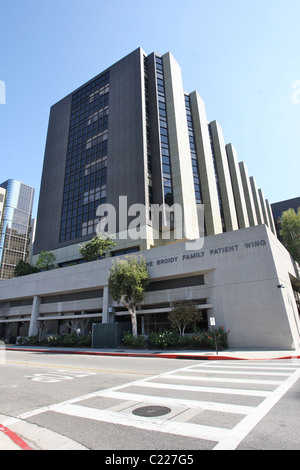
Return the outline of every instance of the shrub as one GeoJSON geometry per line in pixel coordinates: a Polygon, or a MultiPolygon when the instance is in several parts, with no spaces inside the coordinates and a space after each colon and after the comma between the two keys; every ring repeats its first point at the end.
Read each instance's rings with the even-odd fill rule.
{"type": "Polygon", "coordinates": [[[91,347],[92,343],[92,335],[90,332],[90,334],[79,337],[78,340],[77,345],[83,347],[91,347]]]}
{"type": "Polygon", "coordinates": [[[151,332],[149,338],[150,345],[156,347],[161,347],[165,348],[171,346],[177,346],[179,343],[179,338],[178,333],[175,332],[171,330],[162,330],[164,331],[159,331],[158,333],[154,332],[151,332]]]}
{"type": "Polygon", "coordinates": [[[24,337],[19,338],[19,344],[22,345],[33,345],[31,346],[43,345],[51,347],[72,347],[77,346],[86,347],[90,347],[92,343],[92,334],[90,334],[78,337],[74,332],[69,334],[64,334],[52,335],[48,337],[40,338],[37,334],[36,336],[24,337]]]}
{"type": "Polygon", "coordinates": [[[42,343],[46,342],[37,335],[33,335],[35,336],[24,337],[20,337],[18,340],[19,344],[22,345],[32,345],[32,346],[44,344],[42,343]]]}
{"type": "Polygon", "coordinates": [[[146,339],[144,335],[141,335],[135,336],[130,332],[125,332],[123,336],[123,344],[127,346],[129,346],[133,348],[142,349],[146,347],[146,339]]]}
{"type": "MultiPolygon", "coordinates": [[[[198,331],[195,331],[192,338],[192,342],[195,347],[208,347],[212,349],[215,348],[214,334],[213,330],[202,330],[198,331]]],[[[215,330],[215,336],[218,349],[228,349],[228,337],[229,329],[227,333],[222,325],[215,330]]]]}
{"type": "Polygon", "coordinates": [[[48,346],[52,346],[53,347],[58,346],[62,346],[63,344],[64,336],[66,335],[53,335],[55,336],[50,336],[47,338],[47,342],[48,346]]]}
{"type": "Polygon", "coordinates": [[[64,335],[62,342],[62,346],[67,347],[73,347],[77,345],[79,338],[75,333],[72,333],[64,335]]]}
{"type": "Polygon", "coordinates": [[[182,336],[180,337],[178,342],[180,347],[185,347],[192,346],[192,338],[188,335],[184,336],[182,336]]]}
{"type": "Polygon", "coordinates": [[[193,340],[195,346],[202,347],[207,347],[211,349],[213,349],[215,346],[213,334],[213,332],[207,331],[200,331],[200,332],[194,335],[193,340]]]}
{"type": "Polygon", "coordinates": [[[227,349],[228,347],[228,335],[230,331],[229,329],[227,332],[226,332],[223,326],[221,326],[217,328],[215,333],[216,335],[217,344],[222,348],[227,349]]]}

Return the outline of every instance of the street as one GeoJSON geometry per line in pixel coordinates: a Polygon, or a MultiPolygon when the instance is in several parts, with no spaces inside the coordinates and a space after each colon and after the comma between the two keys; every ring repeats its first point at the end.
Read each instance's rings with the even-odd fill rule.
{"type": "MultiPolygon", "coordinates": [[[[119,451],[132,451],[149,450],[154,456],[157,451],[172,451],[176,458],[186,459],[186,464],[192,464],[193,451],[208,450],[300,450],[299,398],[300,394],[300,360],[250,361],[207,361],[129,357],[105,357],[13,351],[6,351],[5,360],[0,365],[1,380],[0,389],[1,394],[0,421],[3,429],[0,433],[0,450],[18,445],[8,435],[8,431],[22,440],[32,450],[100,450],[109,451],[107,464],[125,463],[116,461],[119,451]]],[[[132,460],[131,465],[135,467],[139,462],[132,460]]]]}

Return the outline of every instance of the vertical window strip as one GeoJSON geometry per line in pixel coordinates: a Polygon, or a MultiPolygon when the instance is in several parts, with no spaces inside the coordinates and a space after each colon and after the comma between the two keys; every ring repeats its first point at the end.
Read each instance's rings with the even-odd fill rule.
{"type": "Polygon", "coordinates": [[[147,59],[145,55],[143,59],[144,67],[144,79],[145,101],[145,108],[146,136],[147,156],[147,160],[148,182],[148,193],[149,213],[149,217],[151,221],[151,206],[153,202],[152,179],[152,159],[151,144],[150,131],[151,133],[150,124],[149,108],[148,91],[148,80],[147,63],[147,59]]]}
{"type": "Polygon", "coordinates": [[[190,97],[187,95],[185,95],[185,105],[186,109],[187,121],[189,136],[190,147],[192,166],[193,172],[194,184],[196,203],[202,204],[202,198],[200,182],[200,176],[198,162],[196,149],[194,129],[191,110],[190,101],[190,97]]]}
{"type": "MultiPolygon", "coordinates": [[[[98,162],[107,159],[107,136],[109,109],[109,87],[110,73],[107,71],[73,94],[69,130],[68,145],[65,174],[65,178],[60,237],[60,243],[82,237],[83,223],[95,219],[96,206],[94,202],[85,203],[84,193],[91,191],[100,185],[106,185],[106,168],[93,165],[93,161],[98,162]]],[[[106,198],[101,196],[100,202],[104,203],[106,198]]]]}
{"type": "Polygon", "coordinates": [[[155,57],[156,73],[156,82],[157,86],[158,106],[159,117],[160,131],[160,139],[161,153],[163,160],[163,179],[164,197],[164,201],[167,205],[171,206],[174,202],[173,195],[173,188],[171,170],[171,164],[169,142],[168,132],[167,117],[167,113],[165,101],[164,73],[163,68],[163,62],[161,58],[157,56],[155,57]]]}

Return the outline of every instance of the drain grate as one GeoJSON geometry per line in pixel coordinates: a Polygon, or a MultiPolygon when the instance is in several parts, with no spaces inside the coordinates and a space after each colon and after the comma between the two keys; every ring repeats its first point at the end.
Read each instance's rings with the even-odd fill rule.
{"type": "Polygon", "coordinates": [[[145,406],[136,409],[132,411],[133,414],[138,416],[147,417],[153,417],[162,416],[167,414],[171,412],[171,409],[167,407],[159,406],[145,406]]]}

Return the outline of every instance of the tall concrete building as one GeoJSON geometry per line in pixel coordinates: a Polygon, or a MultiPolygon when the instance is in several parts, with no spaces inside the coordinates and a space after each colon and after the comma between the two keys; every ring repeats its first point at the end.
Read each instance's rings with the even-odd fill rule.
{"type": "Polygon", "coordinates": [[[234,144],[226,143],[220,124],[215,120],[208,122],[204,102],[196,91],[184,92],[180,67],[170,53],[147,55],[139,48],[63,99],[51,108],[44,162],[32,263],[42,250],[54,252],[60,268],[0,282],[0,336],[11,342],[19,336],[36,335],[41,327],[48,335],[68,332],[70,322],[99,323],[130,322],[130,316],[124,306],[113,301],[108,284],[108,277],[113,261],[112,257],[81,264],[79,245],[92,238],[99,229],[105,228],[116,237],[117,245],[112,252],[112,256],[138,251],[145,257],[150,278],[143,301],[137,308],[138,332],[146,334],[170,327],[168,315],[175,300],[185,299],[193,301],[201,314],[201,328],[209,328],[212,318],[216,324],[230,330],[229,345],[235,347],[296,349],[300,348],[300,269],[277,238],[270,206],[244,162],[239,162],[234,144]]]}
{"type": "Polygon", "coordinates": [[[116,222],[110,233],[117,233],[117,247],[112,254],[117,254],[147,249],[182,240],[193,240],[203,233],[208,236],[265,223],[274,231],[273,222],[260,216],[261,207],[256,187],[252,186],[248,176],[241,172],[234,147],[225,143],[221,127],[216,121],[208,122],[204,103],[197,92],[185,93],[180,68],[171,53],[147,55],[139,48],[57,103],[51,109],[41,185],[34,252],[35,257],[43,250],[55,252],[59,266],[79,261],[78,245],[94,236],[108,206],[115,208],[116,222]],[[137,203],[144,206],[139,213],[140,237],[131,236],[129,228],[137,215],[135,208],[137,203]],[[174,209],[176,205],[182,209],[181,222],[175,221],[182,230],[168,230],[174,228],[174,209]],[[159,222],[154,221],[153,207],[160,207],[159,222]],[[204,223],[201,219],[198,205],[204,206],[204,223]],[[252,206],[247,202],[250,196],[252,206]]]}
{"type": "Polygon", "coordinates": [[[0,280],[12,278],[14,269],[18,261],[27,259],[29,253],[29,249],[31,232],[31,217],[34,192],[33,188],[19,181],[10,179],[0,185],[0,225],[1,229],[0,236],[0,280]]]}

